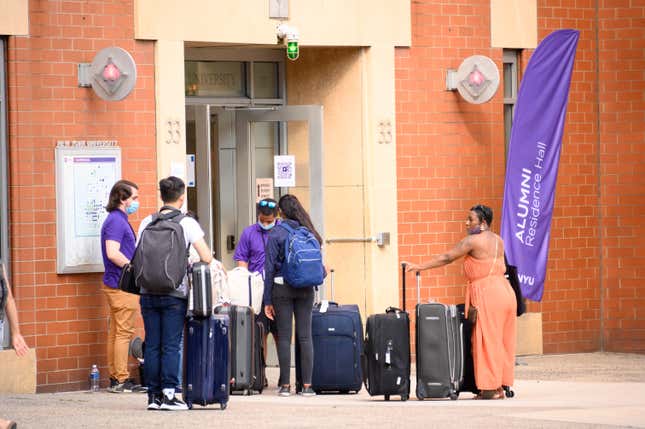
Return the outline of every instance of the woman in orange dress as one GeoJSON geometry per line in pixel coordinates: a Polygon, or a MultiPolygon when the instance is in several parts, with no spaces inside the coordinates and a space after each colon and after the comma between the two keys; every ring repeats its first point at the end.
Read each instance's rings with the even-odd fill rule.
{"type": "Polygon", "coordinates": [[[488,206],[478,205],[471,208],[466,223],[468,235],[451,250],[435,257],[423,264],[407,264],[407,271],[419,271],[444,266],[464,256],[464,271],[469,283],[466,294],[466,315],[471,306],[476,308],[477,314],[472,336],[472,351],[474,364],[475,380],[480,393],[476,398],[483,399],[504,399],[503,386],[512,386],[514,381],[514,369],[516,337],[516,301],[514,293],[508,281],[504,276],[505,271],[503,242],[500,236],[489,230],[494,216],[492,211],[488,206]]]}

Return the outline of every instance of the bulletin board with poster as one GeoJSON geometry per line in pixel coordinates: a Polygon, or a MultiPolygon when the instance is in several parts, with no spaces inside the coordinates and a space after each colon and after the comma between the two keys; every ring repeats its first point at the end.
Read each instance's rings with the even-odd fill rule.
{"type": "Polygon", "coordinates": [[[121,178],[121,152],[116,141],[59,141],[55,150],[56,173],[56,188],[57,210],[56,214],[57,232],[57,273],[73,273],[102,272],[104,268],[102,259],[100,237],[101,226],[107,215],[106,208],[110,191],[115,182],[121,178]]]}

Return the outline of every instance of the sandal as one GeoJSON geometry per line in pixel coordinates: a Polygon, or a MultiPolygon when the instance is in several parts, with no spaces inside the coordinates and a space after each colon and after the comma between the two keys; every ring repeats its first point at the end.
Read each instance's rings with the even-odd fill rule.
{"type": "Polygon", "coordinates": [[[499,389],[487,390],[481,390],[479,394],[477,395],[476,395],[474,399],[483,400],[490,400],[505,399],[504,392],[500,387],[499,389]]]}

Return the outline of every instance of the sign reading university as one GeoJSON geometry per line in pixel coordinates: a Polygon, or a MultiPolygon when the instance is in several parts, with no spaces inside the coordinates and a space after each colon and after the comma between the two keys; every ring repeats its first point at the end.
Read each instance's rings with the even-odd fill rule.
{"type": "Polygon", "coordinates": [[[546,37],[533,53],[524,75],[518,96],[508,153],[502,215],[501,235],[504,241],[509,263],[518,267],[519,278],[524,296],[538,302],[542,297],[548,255],[550,230],[561,145],[571,78],[579,32],[574,30],[559,30],[546,37]]]}

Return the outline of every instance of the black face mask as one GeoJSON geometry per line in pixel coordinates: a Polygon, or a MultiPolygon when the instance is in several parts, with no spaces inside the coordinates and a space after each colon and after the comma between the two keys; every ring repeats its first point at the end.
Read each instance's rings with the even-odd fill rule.
{"type": "Polygon", "coordinates": [[[469,235],[472,235],[479,234],[483,231],[479,225],[478,227],[472,228],[470,228],[467,230],[469,235]]]}

